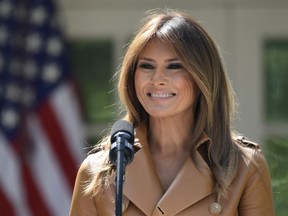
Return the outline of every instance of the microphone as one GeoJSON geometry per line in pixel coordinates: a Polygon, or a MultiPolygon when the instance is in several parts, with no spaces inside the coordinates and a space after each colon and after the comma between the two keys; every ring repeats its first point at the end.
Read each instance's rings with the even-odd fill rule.
{"type": "Polygon", "coordinates": [[[133,125],[123,120],[118,120],[112,127],[111,145],[109,155],[110,160],[116,167],[116,180],[115,178],[116,183],[115,210],[115,216],[122,216],[122,203],[123,187],[125,168],[127,164],[131,163],[134,157],[134,151],[133,147],[134,141],[134,129],[133,125]]]}
{"type": "Polygon", "coordinates": [[[117,154],[119,151],[123,151],[123,154],[124,164],[127,165],[132,162],[132,161],[134,157],[134,150],[133,146],[134,142],[134,126],[130,123],[124,120],[119,120],[112,126],[111,145],[109,156],[111,162],[115,165],[117,164],[117,154]]]}

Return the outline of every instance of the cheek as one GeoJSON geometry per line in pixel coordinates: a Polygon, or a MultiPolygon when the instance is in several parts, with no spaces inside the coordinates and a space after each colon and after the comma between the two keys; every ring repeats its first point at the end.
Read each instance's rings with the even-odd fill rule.
{"type": "Polygon", "coordinates": [[[186,96],[188,100],[194,100],[194,96],[195,94],[194,89],[191,83],[186,83],[185,92],[186,92],[186,96]]]}
{"type": "Polygon", "coordinates": [[[188,77],[185,77],[181,79],[180,86],[182,86],[182,91],[186,92],[185,93],[185,96],[187,100],[192,101],[194,101],[195,100],[197,88],[195,82],[188,77]]]}
{"type": "Polygon", "coordinates": [[[139,85],[140,81],[139,71],[138,73],[136,69],[134,80],[135,86],[135,88],[139,85]]]}
{"type": "Polygon", "coordinates": [[[144,81],[143,76],[141,76],[139,72],[136,71],[135,75],[134,82],[136,93],[136,94],[139,100],[139,97],[142,90],[140,89],[143,89],[143,85],[144,81]]]}
{"type": "Polygon", "coordinates": [[[138,82],[138,84],[146,83],[148,79],[149,81],[149,78],[150,80],[149,73],[145,73],[141,71],[136,70],[135,75],[135,82],[138,82]]]}

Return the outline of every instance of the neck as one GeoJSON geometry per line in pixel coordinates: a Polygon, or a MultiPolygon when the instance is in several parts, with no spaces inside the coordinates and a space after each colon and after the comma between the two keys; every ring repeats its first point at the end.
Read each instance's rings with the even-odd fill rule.
{"type": "Polygon", "coordinates": [[[190,152],[191,146],[191,138],[193,130],[194,121],[190,118],[177,119],[173,118],[155,118],[151,117],[149,127],[149,142],[151,153],[154,154],[175,155],[179,153],[190,152]]]}

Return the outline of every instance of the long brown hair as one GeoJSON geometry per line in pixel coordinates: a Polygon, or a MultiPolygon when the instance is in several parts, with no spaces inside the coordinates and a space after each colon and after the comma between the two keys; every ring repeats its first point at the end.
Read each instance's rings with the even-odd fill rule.
{"type": "MultiPolygon", "coordinates": [[[[201,25],[189,15],[182,12],[170,10],[163,11],[155,11],[147,16],[143,23],[128,47],[122,63],[121,69],[116,75],[118,78],[118,89],[119,97],[125,113],[125,118],[136,126],[144,123],[148,127],[148,114],[144,109],[137,98],[134,83],[134,79],[138,56],[145,46],[153,39],[157,39],[161,41],[172,48],[183,63],[185,68],[190,74],[200,91],[199,97],[196,102],[196,109],[190,111],[195,113],[195,128],[192,141],[194,148],[204,130],[213,142],[207,150],[208,160],[207,162],[213,174],[214,182],[214,191],[220,197],[227,194],[230,185],[237,171],[239,151],[233,140],[231,125],[233,121],[234,109],[234,93],[229,80],[225,72],[220,54],[214,41],[201,25]]],[[[101,173],[108,173],[111,168],[107,160],[103,160],[102,167],[94,179],[94,185],[92,182],[87,189],[95,191],[97,184],[97,179],[100,180],[101,173]]],[[[100,144],[107,150],[108,140],[100,144]]],[[[104,154],[106,158],[108,154],[104,154]]]]}

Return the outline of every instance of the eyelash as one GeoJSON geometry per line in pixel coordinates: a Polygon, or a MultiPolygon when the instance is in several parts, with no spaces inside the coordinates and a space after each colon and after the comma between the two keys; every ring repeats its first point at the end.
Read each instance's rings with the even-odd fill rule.
{"type": "Polygon", "coordinates": [[[178,70],[183,68],[183,66],[179,63],[171,63],[173,64],[169,64],[167,68],[170,69],[178,70]]]}
{"type": "MultiPolygon", "coordinates": [[[[168,69],[174,70],[178,70],[183,68],[182,64],[178,63],[172,63],[168,65],[167,68],[168,69]]],[[[147,63],[140,63],[139,66],[139,68],[146,69],[152,69],[156,68],[151,64],[147,63]]]]}
{"type": "Polygon", "coordinates": [[[146,69],[154,69],[154,66],[152,64],[146,63],[140,63],[139,66],[139,68],[146,69]]]}

